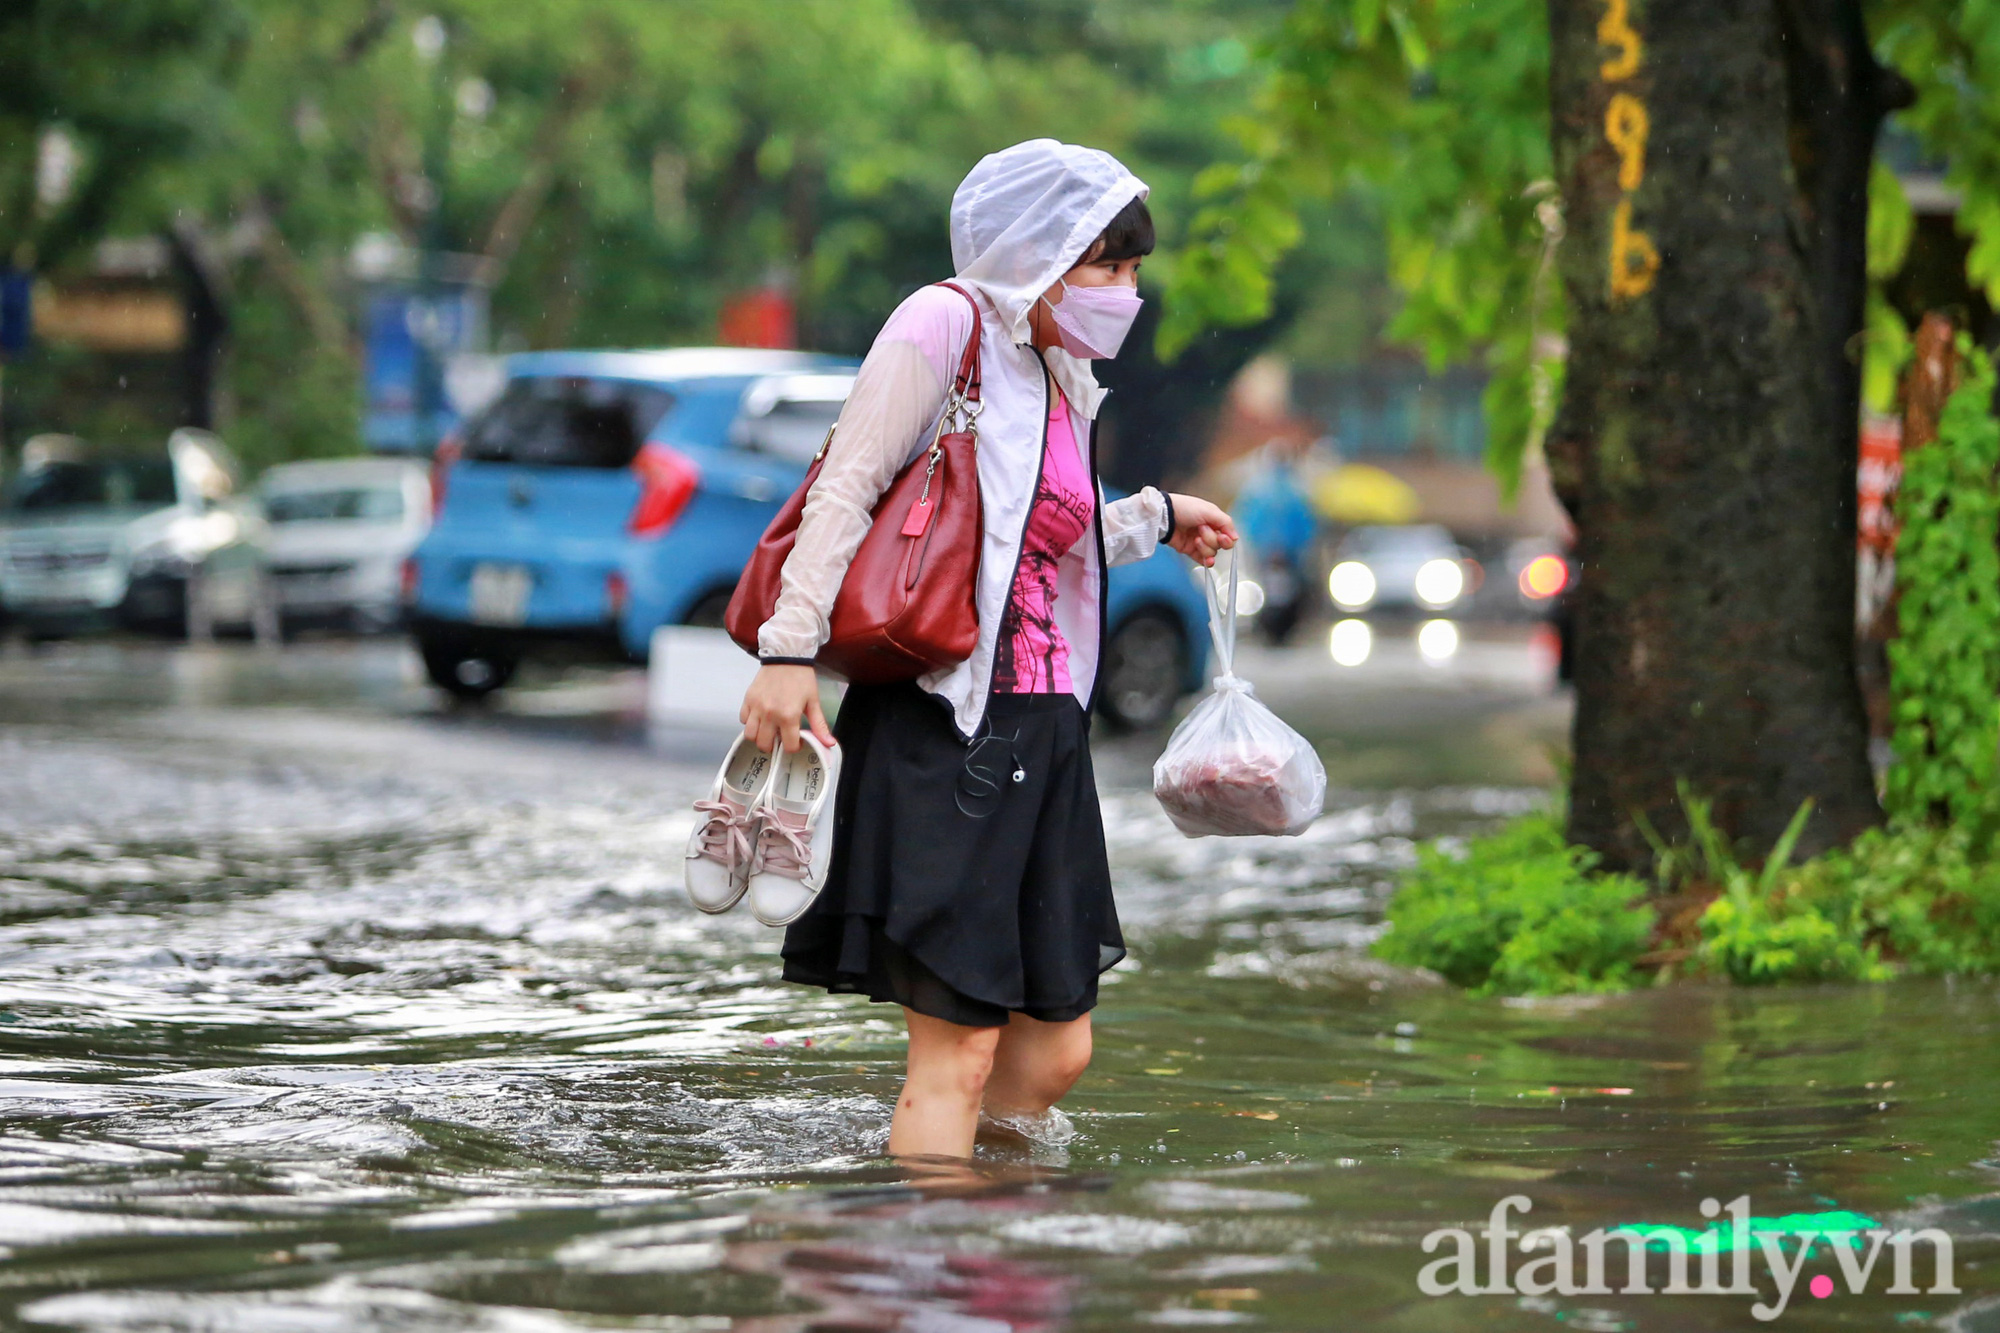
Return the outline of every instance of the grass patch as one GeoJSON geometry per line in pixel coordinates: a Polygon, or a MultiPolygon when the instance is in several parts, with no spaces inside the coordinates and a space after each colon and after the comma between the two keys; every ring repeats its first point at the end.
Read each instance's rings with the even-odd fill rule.
{"type": "Polygon", "coordinates": [[[1682,791],[1692,837],[1681,847],[1658,846],[1652,879],[1601,872],[1592,853],[1563,841],[1559,811],[1528,814],[1481,838],[1430,843],[1388,906],[1390,929],[1375,945],[1376,955],[1397,964],[1426,967],[1479,994],[1552,994],[1611,991],[1681,977],[1725,978],[1740,984],[1886,980],[1896,976],[2000,973],[2000,845],[1987,818],[1943,827],[1901,820],[1864,834],[1848,847],[1794,866],[1789,854],[1807,812],[1805,808],[1759,867],[1743,864],[1714,826],[1706,801],[1682,791]]]}
{"type": "Polygon", "coordinates": [[[1626,989],[1638,978],[1656,916],[1642,903],[1647,886],[1628,875],[1598,873],[1595,854],[1564,841],[1559,816],[1547,811],[1518,818],[1494,834],[1467,842],[1434,843],[1420,850],[1417,867],[1389,904],[1390,931],[1378,940],[1374,951],[1388,962],[1428,968],[1477,993],[1548,994],[1626,989]]]}

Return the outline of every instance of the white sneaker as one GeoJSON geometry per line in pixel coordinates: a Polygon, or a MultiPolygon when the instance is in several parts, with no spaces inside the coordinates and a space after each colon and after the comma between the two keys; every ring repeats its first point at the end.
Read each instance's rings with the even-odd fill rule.
{"type": "Polygon", "coordinates": [[[757,819],[754,854],[748,888],[753,916],[764,925],[784,926],[803,914],[823,887],[831,857],[833,837],[833,814],[841,760],[839,748],[827,748],[806,732],[799,750],[780,759],[753,811],[757,819]]]}
{"type": "Polygon", "coordinates": [[[695,907],[710,914],[728,911],[746,892],[753,857],[756,819],[752,811],[773,767],[771,753],[759,750],[746,736],[739,736],[725,757],[709,797],[693,803],[699,818],[687,847],[683,881],[695,907]]]}

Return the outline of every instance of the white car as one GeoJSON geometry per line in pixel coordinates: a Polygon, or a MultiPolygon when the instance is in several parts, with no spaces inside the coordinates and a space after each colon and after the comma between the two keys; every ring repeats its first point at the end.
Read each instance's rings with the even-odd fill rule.
{"type": "Polygon", "coordinates": [[[257,489],[269,530],[265,564],[276,594],[280,614],[286,625],[339,624],[369,633],[389,630],[401,622],[401,567],[430,528],[431,498],[428,475],[420,464],[398,459],[354,458],[286,464],[270,469],[257,489]]]}
{"type": "Polygon", "coordinates": [[[265,606],[261,565],[262,520],[238,494],[238,469],[222,442],[204,430],[175,430],[162,447],[136,450],[100,448],[66,435],[37,435],[24,444],[21,468],[0,499],[0,606],[31,637],[52,637],[112,626],[177,633],[219,626],[252,626],[265,606]]]}
{"type": "Polygon", "coordinates": [[[1342,612],[1357,613],[1373,609],[1410,609],[1432,614],[1445,614],[1468,604],[1475,589],[1478,569],[1444,527],[1433,523],[1398,526],[1366,526],[1353,529],[1341,542],[1328,578],[1328,591],[1336,607],[1342,612]]]}

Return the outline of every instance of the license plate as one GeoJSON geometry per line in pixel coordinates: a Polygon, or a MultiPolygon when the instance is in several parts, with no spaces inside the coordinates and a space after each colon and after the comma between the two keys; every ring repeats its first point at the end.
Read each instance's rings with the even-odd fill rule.
{"type": "Polygon", "coordinates": [[[499,564],[479,564],[473,568],[470,583],[470,615],[474,622],[497,625],[519,625],[525,621],[532,580],[530,571],[524,566],[499,564]]]}

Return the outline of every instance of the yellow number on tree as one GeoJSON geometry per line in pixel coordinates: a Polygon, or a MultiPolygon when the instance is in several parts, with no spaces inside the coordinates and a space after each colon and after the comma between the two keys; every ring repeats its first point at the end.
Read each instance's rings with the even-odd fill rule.
{"type": "Polygon", "coordinates": [[[1612,241],[1610,255],[1610,289],[1613,300],[1630,299],[1643,295],[1651,289],[1661,263],[1659,252],[1647,234],[1631,227],[1631,200],[1627,198],[1620,200],[1614,212],[1612,241]]]}
{"type": "Polygon", "coordinates": [[[1602,45],[1618,48],[1619,54],[1601,65],[1601,76],[1607,81],[1618,81],[1631,77],[1637,70],[1641,61],[1642,47],[1639,36],[1630,25],[1628,14],[1628,0],[1607,0],[1607,11],[1598,26],[1597,37],[1602,45]]]}
{"type": "Polygon", "coordinates": [[[1605,123],[1606,138],[1621,157],[1618,179],[1621,190],[1628,192],[1636,190],[1643,181],[1646,145],[1649,131],[1649,117],[1644,104],[1630,94],[1620,93],[1612,97],[1607,108],[1605,123]]]}

